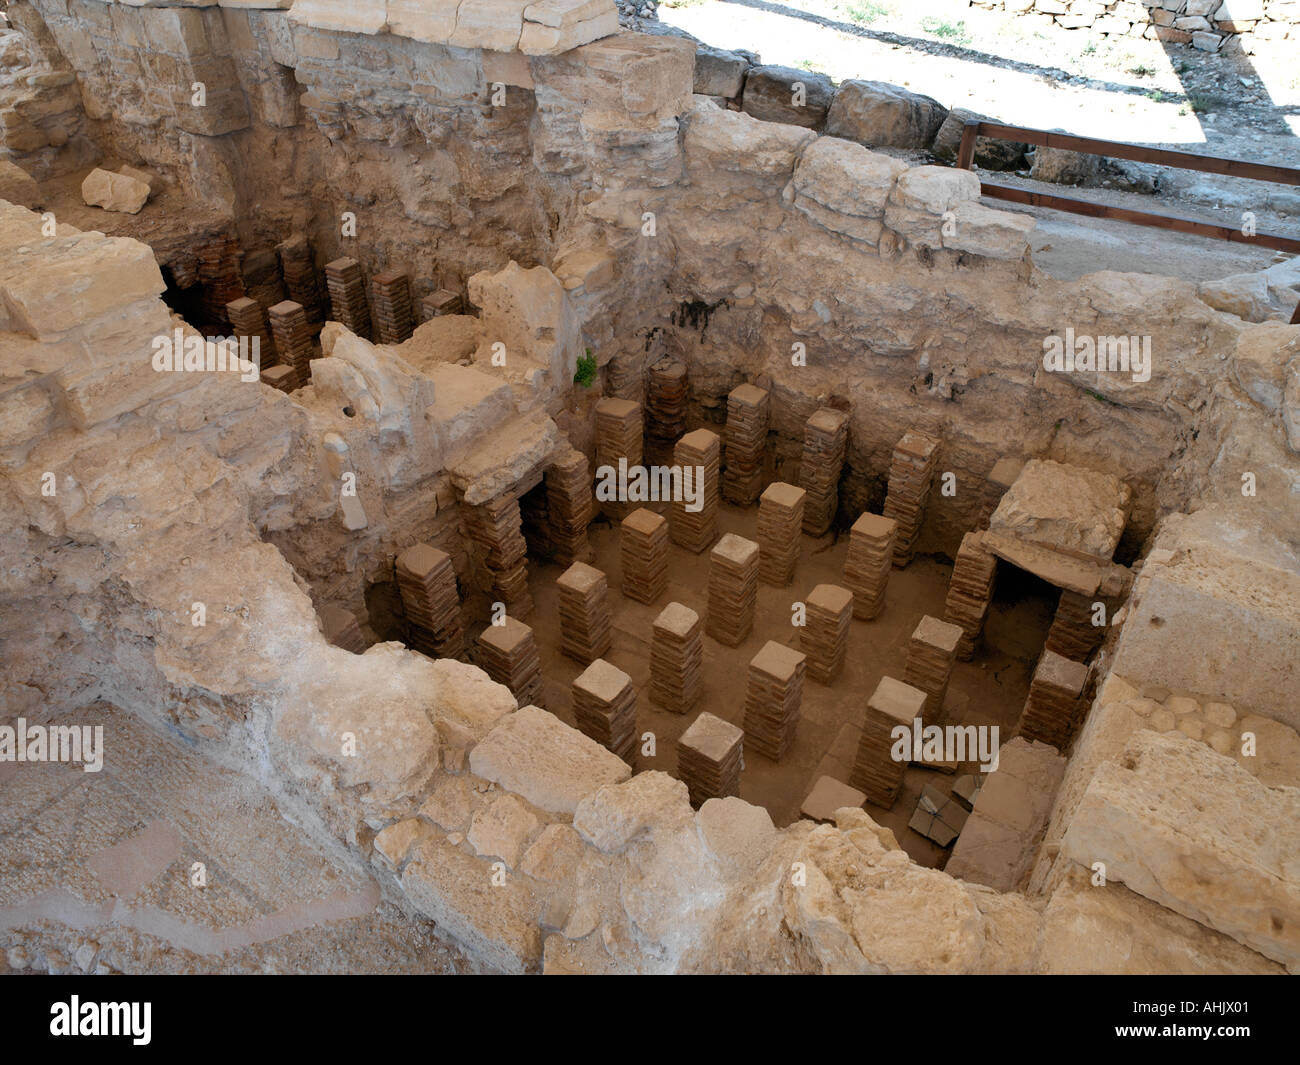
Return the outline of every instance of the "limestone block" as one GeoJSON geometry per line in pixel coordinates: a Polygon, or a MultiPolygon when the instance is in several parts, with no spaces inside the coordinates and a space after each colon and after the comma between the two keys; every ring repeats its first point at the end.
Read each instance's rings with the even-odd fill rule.
{"type": "MultiPolygon", "coordinates": [[[[205,8],[218,6],[220,0],[115,0],[126,5],[141,8],[205,8]]],[[[82,12],[97,6],[103,6],[93,0],[81,8],[82,12]]]]}
{"type": "Polygon", "coordinates": [[[707,799],[695,816],[700,837],[707,848],[718,859],[728,877],[745,877],[767,859],[776,843],[778,834],[770,815],[764,808],[750,804],[734,796],[707,799]]]}
{"type": "MultiPolygon", "coordinates": [[[[978,166],[994,171],[1006,171],[1018,169],[1023,163],[1027,145],[980,136],[976,139],[975,162],[978,166]]],[[[955,162],[958,156],[964,127],[968,121],[988,120],[987,116],[962,108],[953,108],[944,119],[931,146],[931,152],[939,159],[955,162]]]]}
{"type": "Polygon", "coordinates": [[[962,201],[953,210],[954,217],[950,233],[941,230],[943,247],[993,258],[1018,261],[1024,257],[1029,248],[1028,239],[1037,221],[1030,215],[993,209],[975,201],[962,201]]]}
{"type": "Polygon", "coordinates": [[[529,0],[460,0],[456,16],[456,27],[448,42],[457,47],[512,51],[518,48],[523,25],[523,9],[528,6],[529,0]]]}
{"type": "Polygon", "coordinates": [[[146,183],[150,188],[151,192],[157,189],[160,180],[157,175],[145,170],[129,165],[124,165],[118,168],[118,173],[146,183]]]}
{"type": "Polygon", "coordinates": [[[432,789],[419,809],[419,816],[449,832],[462,831],[467,828],[476,807],[482,803],[474,789],[474,781],[468,776],[443,773],[436,776],[432,789]]]}
{"type": "Polygon", "coordinates": [[[117,212],[136,214],[142,209],[150,194],[149,184],[128,175],[114,173],[97,167],[83,180],[81,188],[83,199],[86,204],[117,212]]]}
{"type": "Polygon", "coordinates": [[[293,5],[295,0],[218,0],[221,8],[240,9],[281,10],[289,10],[293,5]]]}
{"type": "Polygon", "coordinates": [[[548,28],[563,28],[598,17],[616,9],[612,0],[538,0],[527,5],[524,10],[524,18],[526,22],[537,23],[548,28]]]}
{"type": "Polygon", "coordinates": [[[813,132],[787,125],[763,122],[747,114],[720,108],[710,102],[699,102],[691,111],[686,122],[685,147],[688,168],[702,176],[714,170],[752,173],[766,177],[778,177],[784,180],[793,170],[798,151],[815,140],[813,132]]]}
{"type": "Polygon", "coordinates": [[[1148,683],[1224,699],[1272,716],[1294,729],[1300,728],[1300,708],[1295,700],[1296,662],[1300,660],[1300,575],[1258,559],[1244,557],[1228,545],[1195,542],[1178,551],[1170,564],[1145,568],[1116,648],[1113,669],[1127,677],[1141,677],[1148,683]],[[1215,647],[1214,655],[1170,653],[1174,647],[1215,647]]]}
{"type": "Polygon", "coordinates": [[[1233,275],[1219,280],[1200,283],[1198,290],[1201,299],[1215,308],[1235,315],[1249,322],[1264,322],[1270,320],[1288,322],[1300,301],[1300,256],[1259,271],[1233,275]]]}
{"type": "Polygon", "coordinates": [[[1045,974],[1167,974],[1171,975],[1232,974],[1282,974],[1282,967],[1234,940],[1136,894],[1120,884],[1093,887],[1085,871],[1079,870],[1055,889],[1043,914],[1037,969],[1045,974]]]}
{"type": "Polygon", "coordinates": [[[932,248],[942,248],[944,240],[942,228],[945,222],[944,214],[964,201],[978,199],[979,181],[973,172],[943,167],[927,167],[911,168],[901,174],[892,191],[886,207],[884,222],[886,227],[901,235],[910,243],[932,248]]]}
{"type": "Polygon", "coordinates": [[[1104,861],[1108,880],[1120,882],[1149,899],[1223,933],[1295,971],[1300,965],[1300,789],[1267,787],[1229,759],[1180,734],[1140,731],[1130,740],[1122,763],[1103,763],[1090,784],[1062,841],[1062,854],[1086,868],[1104,861]]]}
{"type": "Polygon", "coordinates": [[[319,29],[372,35],[382,33],[387,23],[386,0],[295,0],[289,12],[290,20],[294,23],[319,29]]]}
{"type": "MultiPolygon", "coordinates": [[[[75,328],[87,326],[139,301],[152,300],[166,288],[151,248],[128,238],[105,238],[101,233],[74,233],[51,238],[38,246],[35,242],[12,248],[0,264],[0,289],[6,302],[12,329],[40,338],[51,338],[75,328]],[[69,290],[66,278],[77,277],[76,290],[69,290]]],[[[138,338],[142,352],[147,352],[150,333],[138,338]]],[[[21,215],[34,221],[37,234],[40,219],[24,210],[21,215]]],[[[9,225],[11,215],[0,216],[0,232],[9,225]]]]}
{"type": "Polygon", "coordinates": [[[603,787],[580,802],[574,814],[574,827],[586,841],[606,854],[620,852],[639,837],[660,827],[684,823],[693,816],[686,784],[664,773],[652,771],[638,774],[626,782],[603,787]]]}
{"type": "Polygon", "coordinates": [[[569,881],[578,873],[580,863],[589,852],[581,837],[572,826],[565,824],[549,824],[544,828],[524,854],[519,867],[520,871],[528,876],[553,883],[569,881]]]}
{"type": "Polygon", "coordinates": [[[559,433],[555,422],[540,411],[532,411],[506,424],[502,431],[489,434],[481,447],[477,447],[448,467],[452,482],[460,492],[465,503],[474,506],[494,499],[517,484],[523,476],[535,470],[559,448],[559,433]]]}
{"type": "Polygon", "coordinates": [[[17,165],[7,160],[0,160],[0,199],[22,207],[33,208],[39,204],[41,199],[39,188],[35,180],[17,165]]]}
{"type": "Polygon", "coordinates": [[[1004,891],[1019,890],[1037,852],[1067,762],[1053,747],[1016,737],[1001,747],[997,769],[986,777],[970,815],[955,844],[945,870],[951,876],[1004,891]]]}
{"type": "Polygon", "coordinates": [[[473,738],[483,737],[502,719],[515,710],[516,702],[508,688],[495,682],[480,668],[452,659],[441,659],[428,663],[432,677],[430,699],[436,696],[437,724],[441,730],[451,722],[464,726],[473,738]]]}
{"type": "Polygon", "coordinates": [[[498,83],[533,90],[535,85],[530,63],[526,55],[519,52],[506,53],[489,51],[483,51],[482,58],[483,80],[490,85],[498,83]]]}
{"type": "Polygon", "coordinates": [[[1047,147],[1038,147],[1033,154],[1030,176],[1038,180],[1070,185],[1083,185],[1094,184],[1100,179],[1102,164],[1101,157],[1067,150],[1047,147]]]}
{"type": "Polygon", "coordinates": [[[1250,732],[1254,737],[1254,755],[1244,754],[1243,745],[1235,735],[1227,753],[1261,782],[1272,787],[1293,786],[1300,784],[1300,737],[1295,730],[1280,722],[1256,714],[1243,716],[1235,732],[1241,737],[1250,732]]]}
{"type": "Polygon", "coordinates": [[[157,373],[148,363],[148,348],[143,348],[136,358],[107,363],[75,363],[65,367],[56,374],[56,381],[63,394],[63,400],[73,424],[83,430],[144,406],[151,401],[195,387],[204,375],[199,373],[157,373]]]}
{"type": "Polygon", "coordinates": [[[869,151],[857,144],[830,137],[820,137],[803,152],[785,195],[796,208],[824,227],[874,245],[878,241],[886,204],[897,177],[907,169],[906,164],[887,156],[869,151]]]}
{"type": "Polygon", "coordinates": [[[550,372],[553,386],[567,386],[572,380],[580,347],[580,324],[563,286],[552,271],[542,265],[525,269],[512,260],[504,270],[482,271],[471,276],[468,283],[470,300],[481,309],[481,343],[486,348],[497,342],[505,345],[506,370],[522,369],[531,363],[550,372]]]}
{"type": "Polygon", "coordinates": [[[385,827],[377,834],[374,840],[375,849],[388,863],[391,868],[400,869],[413,846],[422,838],[428,834],[428,828],[415,818],[408,818],[385,827]]]}
{"type": "MultiPolygon", "coordinates": [[[[1111,558],[1123,532],[1127,520],[1131,491],[1117,476],[1036,458],[1027,462],[1014,483],[1002,497],[990,520],[990,530],[1026,541],[1102,559],[1111,558]]],[[[1123,675],[1140,675],[1123,670],[1123,675]]]]}
{"type": "Polygon", "coordinates": [[[891,194],[889,201],[905,208],[940,216],[963,201],[978,201],[980,197],[980,179],[971,171],[935,166],[912,167],[899,175],[891,194]]]}
{"type": "Polygon", "coordinates": [[[459,0],[387,0],[387,18],[389,33],[431,43],[446,43],[453,37],[456,27],[456,19],[459,0]]]}
{"type": "Polygon", "coordinates": [[[481,856],[501,858],[512,869],[517,866],[527,841],[540,826],[541,822],[522,801],[513,795],[503,795],[474,815],[467,837],[470,843],[481,856]]]}
{"type": "Polygon", "coordinates": [[[202,12],[193,7],[179,7],[153,7],[141,9],[138,13],[139,22],[145,37],[152,50],[184,58],[199,57],[211,54],[212,50],[206,30],[202,12]]]}
{"type": "Polygon", "coordinates": [[[618,33],[620,28],[617,11],[610,9],[595,16],[568,25],[553,27],[530,21],[523,24],[518,46],[523,54],[533,56],[558,55],[618,33]]]}
{"type": "Polygon", "coordinates": [[[602,787],[627,780],[631,774],[629,766],[614,754],[544,710],[529,705],[503,719],[470,753],[470,764],[474,773],[520,795],[534,805],[549,812],[572,815],[582,800],[602,787]]]}
{"type": "Polygon", "coordinates": [[[922,148],[930,146],[948,113],[947,109],[933,99],[884,82],[849,80],[839,86],[826,118],[826,133],[855,141],[863,145],[903,148],[922,148]]]}
{"type": "MultiPolygon", "coordinates": [[[[582,114],[582,130],[610,133],[612,147],[627,150],[628,140],[640,131],[670,131],[675,145],[677,117],[691,108],[694,44],[684,39],[623,32],[584,45],[558,56],[539,57],[532,62],[540,100],[558,99],[582,114]]],[[[645,180],[645,159],[637,158],[638,180],[645,180]]]]}
{"type": "Polygon", "coordinates": [[[475,955],[505,973],[522,973],[535,970],[541,961],[542,937],[536,919],[542,907],[524,878],[511,876],[495,883],[490,862],[473,857],[444,839],[433,838],[423,841],[414,848],[401,880],[402,887],[414,906],[475,955]]]}
{"type": "Polygon", "coordinates": [[[53,404],[48,394],[36,381],[24,387],[13,388],[0,394],[0,448],[9,448],[30,442],[45,432],[50,425],[54,412],[53,404]]]}
{"type": "MultiPolygon", "coordinates": [[[[442,741],[425,707],[440,687],[431,662],[393,643],[376,644],[359,656],[323,645],[309,600],[304,605],[302,624],[322,656],[313,663],[299,662],[304,679],[293,687],[290,697],[282,701],[276,728],[280,758],[293,773],[317,772],[321,764],[333,771],[335,787],[357,789],[363,801],[383,810],[423,789],[436,770],[442,741]],[[346,732],[355,737],[355,753],[345,752],[342,738],[346,732]]],[[[280,630],[276,638],[288,639],[290,635],[280,630]]],[[[277,614],[276,623],[284,626],[286,619],[277,614]]]]}
{"type": "Polygon", "coordinates": [[[1300,354],[1300,327],[1282,323],[1264,323],[1257,328],[1244,330],[1239,334],[1232,364],[1234,379],[1255,403],[1271,413],[1281,412],[1283,404],[1287,364],[1300,354]]]}
{"type": "Polygon", "coordinates": [[[750,68],[745,81],[742,100],[742,111],[764,121],[779,122],[814,129],[822,128],[834,93],[834,86],[828,76],[789,67],[767,65],[750,68]]]}
{"type": "Polygon", "coordinates": [[[702,44],[697,47],[695,61],[694,84],[693,90],[696,94],[722,97],[726,99],[738,98],[741,94],[750,62],[744,55],[702,44]]]}
{"type": "Polygon", "coordinates": [[[509,384],[501,379],[472,368],[452,363],[440,363],[428,368],[427,375],[434,383],[435,402],[425,413],[436,428],[441,444],[449,455],[459,454],[477,435],[493,431],[514,413],[513,395],[509,384]]]}

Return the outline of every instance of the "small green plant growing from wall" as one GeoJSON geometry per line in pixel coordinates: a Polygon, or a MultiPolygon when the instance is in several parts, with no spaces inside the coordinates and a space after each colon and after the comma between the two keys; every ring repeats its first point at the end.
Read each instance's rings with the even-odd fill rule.
{"type": "Polygon", "coordinates": [[[595,380],[597,375],[597,361],[590,348],[586,348],[584,355],[578,357],[574,378],[574,382],[581,385],[585,388],[589,388],[595,380]]]}

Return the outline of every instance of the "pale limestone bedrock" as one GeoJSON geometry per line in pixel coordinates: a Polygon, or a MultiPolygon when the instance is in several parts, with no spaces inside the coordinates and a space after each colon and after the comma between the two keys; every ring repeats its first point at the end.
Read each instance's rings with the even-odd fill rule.
{"type": "Polygon", "coordinates": [[[1062,840],[1062,854],[1083,866],[1104,862],[1107,876],[1164,906],[1223,933],[1294,970],[1300,966],[1300,789],[1267,787],[1228,759],[1184,736],[1140,731],[1132,737],[1121,762],[1100,765],[1062,840]]]}

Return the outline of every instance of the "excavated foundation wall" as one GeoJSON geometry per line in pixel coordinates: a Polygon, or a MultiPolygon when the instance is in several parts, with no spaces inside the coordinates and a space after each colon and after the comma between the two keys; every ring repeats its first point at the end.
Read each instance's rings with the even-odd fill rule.
{"type": "MultiPolygon", "coordinates": [[[[1238,917],[1199,890],[1153,889],[1139,866],[1101,895],[1086,888],[1087,858],[1113,832],[1140,855],[1155,836],[1174,859],[1187,821],[1168,796],[1149,838],[1122,817],[1152,778],[1197,789],[1207,776],[1260,812],[1287,798],[1189,738],[1142,736],[1130,780],[1107,770],[1091,800],[1053,822],[1064,843],[1043,894],[1002,893],[917,866],[861,811],[777,831],[764,811],[732,798],[691,811],[683,785],[660,773],[639,773],[550,715],[524,708],[476,669],[382,644],[358,657],[325,644],[310,596],[334,580],[345,603],[362,593],[360,575],[415,538],[453,538],[457,509],[516,489],[569,438],[585,443],[591,399],[570,385],[577,351],[593,345],[609,380],[634,381],[643,362],[668,350],[687,358],[700,420],[717,420],[718,402],[741,377],[770,376],[778,413],[776,452],[788,463],[806,412],[837,396],[853,405],[846,511],[877,500],[890,448],[904,429],[918,424],[944,439],[940,468],[978,485],[999,454],[1037,454],[1121,474],[1138,496],[1131,550],[1161,511],[1203,500],[1295,547],[1296,328],[1248,325],[1200,304],[1190,284],[1108,273],[1067,284],[1041,278],[1026,259],[1022,221],[981,207],[964,177],[936,168],[908,168],[852,144],[754,120],[692,99],[690,45],[626,34],[529,62],[528,169],[509,188],[558,212],[533,250],[548,266],[528,271],[473,257],[493,244],[471,215],[437,252],[473,275],[467,287],[481,308],[473,370],[440,359],[436,347],[373,348],[331,325],[310,387],[290,396],[214,374],[158,374],[149,365],[150,338],[173,328],[155,259],[140,243],[69,230],[43,237],[38,215],[8,206],[0,217],[4,305],[3,508],[18,533],[3,544],[4,717],[43,718],[103,697],[263,779],[287,808],[369,860],[388,894],[499,969],[565,971],[1030,971],[1223,969],[1267,972],[1298,964],[1296,892],[1284,876],[1264,912],[1238,917]],[[1156,367],[1146,384],[1110,376],[1080,384],[1042,371],[1042,336],[1063,327],[1153,336],[1156,367]],[[339,506],[340,462],[358,472],[365,528],[339,506]],[[483,356],[503,336],[513,356],[499,369],[483,356]],[[1241,495],[1243,469],[1257,475],[1256,495],[1241,495]],[[806,345],[807,366],[790,362],[793,343],[806,345]]],[[[248,167],[285,167],[267,187],[292,201],[299,177],[367,158],[357,134],[366,106],[340,99],[317,159],[273,151],[248,167]]],[[[239,191],[243,147],[275,132],[253,128],[192,133],[183,158],[232,161],[235,215],[258,214],[239,191]]],[[[361,58],[410,45],[293,29],[342,87],[361,58]]],[[[968,525],[975,496],[932,505],[922,545],[948,551],[968,525]]],[[[394,221],[379,253],[356,249],[369,271],[419,238],[394,221]]],[[[1296,820],[1267,820],[1284,854],[1296,820]]],[[[262,239],[283,239],[294,209],[275,216],[262,239]]],[[[1237,853],[1217,857],[1229,870],[1261,864],[1237,853]]],[[[469,153],[455,128],[432,134],[469,153]]]]}

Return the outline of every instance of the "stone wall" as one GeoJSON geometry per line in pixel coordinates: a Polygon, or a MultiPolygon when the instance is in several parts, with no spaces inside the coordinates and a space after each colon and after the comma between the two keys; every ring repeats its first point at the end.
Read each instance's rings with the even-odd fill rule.
{"type": "Polygon", "coordinates": [[[971,6],[1001,10],[1036,17],[1066,29],[1086,28],[1110,36],[1136,36],[1192,46],[1205,52],[1253,52],[1262,47],[1277,46],[1283,41],[1300,39],[1300,4],[1293,0],[1110,0],[971,0],[971,6]]]}

